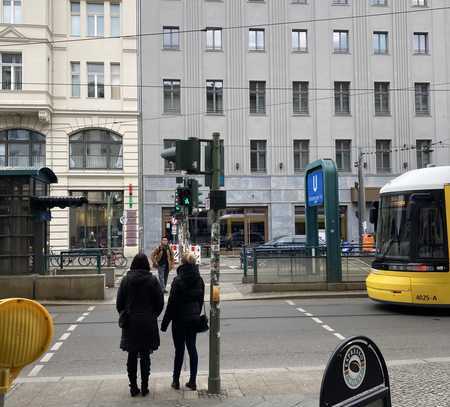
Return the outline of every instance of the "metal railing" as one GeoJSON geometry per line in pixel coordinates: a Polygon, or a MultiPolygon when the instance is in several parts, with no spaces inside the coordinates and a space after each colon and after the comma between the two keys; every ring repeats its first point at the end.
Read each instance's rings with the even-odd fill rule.
{"type": "Polygon", "coordinates": [[[80,249],[78,250],[72,250],[62,251],[58,254],[51,252],[51,254],[47,256],[48,269],[53,268],[58,268],[62,270],[69,267],[90,267],[95,266],[99,275],[101,273],[102,263],[102,251],[99,249],[80,249]]]}
{"type": "MultiPolygon", "coordinates": [[[[244,280],[256,283],[317,283],[321,282],[326,283],[328,278],[326,246],[310,247],[302,247],[270,248],[243,248],[241,258],[243,269],[244,280]]],[[[373,247],[354,245],[346,245],[341,248],[342,277],[341,282],[363,282],[368,276],[375,253],[373,247]]]]}

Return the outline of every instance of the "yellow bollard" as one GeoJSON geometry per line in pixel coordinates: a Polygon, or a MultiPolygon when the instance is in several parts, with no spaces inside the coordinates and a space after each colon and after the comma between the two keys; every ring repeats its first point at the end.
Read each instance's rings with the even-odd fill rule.
{"type": "Polygon", "coordinates": [[[0,300],[0,402],[2,402],[13,381],[19,374],[22,369],[36,360],[40,358],[42,354],[46,352],[52,340],[53,334],[53,322],[51,316],[44,306],[35,301],[18,298],[0,300]]]}

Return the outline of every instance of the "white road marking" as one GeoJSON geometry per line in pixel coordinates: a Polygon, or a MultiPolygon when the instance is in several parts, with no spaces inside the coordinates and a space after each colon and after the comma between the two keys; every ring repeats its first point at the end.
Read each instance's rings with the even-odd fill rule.
{"type": "Polygon", "coordinates": [[[289,305],[293,306],[296,304],[294,302],[290,300],[286,300],[286,303],[289,305]]]}
{"type": "Polygon", "coordinates": [[[28,376],[30,377],[34,377],[37,376],[44,366],[42,365],[37,365],[29,372],[28,376]]]}
{"type": "Polygon", "coordinates": [[[77,325],[75,324],[73,325],[72,325],[66,330],[69,331],[74,331],[77,327],[77,325]]]}
{"type": "Polygon", "coordinates": [[[313,317],[312,320],[317,323],[320,324],[324,323],[318,318],[313,317]]]}
{"type": "Polygon", "coordinates": [[[63,342],[56,342],[51,349],[51,351],[58,351],[63,344],[63,342]]]}
{"type": "Polygon", "coordinates": [[[83,317],[79,317],[76,322],[81,322],[86,318],[82,316],[83,317]]]}
{"type": "Polygon", "coordinates": [[[305,315],[309,317],[313,317],[313,314],[306,312],[305,311],[305,315]]]}
{"type": "Polygon", "coordinates": [[[68,332],[64,333],[59,339],[59,341],[63,341],[67,339],[72,334],[68,332]]]}
{"type": "Polygon", "coordinates": [[[323,328],[330,332],[334,332],[334,329],[330,327],[327,325],[322,325],[323,328]]]}
{"type": "Polygon", "coordinates": [[[54,354],[49,352],[50,353],[46,353],[41,359],[40,362],[44,363],[48,362],[52,358],[54,354]]]}
{"type": "Polygon", "coordinates": [[[334,333],[334,337],[335,335],[338,339],[342,340],[345,340],[346,338],[342,335],[338,333],[334,333]]]}
{"type": "Polygon", "coordinates": [[[90,313],[88,312],[84,312],[86,313],[83,313],[84,318],[85,317],[90,315],[90,313]]]}
{"type": "Polygon", "coordinates": [[[303,313],[307,312],[302,308],[297,308],[297,310],[303,313]]]}
{"type": "Polygon", "coordinates": [[[95,306],[92,306],[88,308],[88,311],[91,312],[95,309],[95,306]]]}

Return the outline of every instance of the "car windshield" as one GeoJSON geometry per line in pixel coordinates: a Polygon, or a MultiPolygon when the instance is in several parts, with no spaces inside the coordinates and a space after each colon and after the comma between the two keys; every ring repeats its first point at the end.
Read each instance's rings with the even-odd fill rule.
{"type": "Polygon", "coordinates": [[[435,259],[442,260],[448,258],[445,229],[445,217],[443,209],[443,196],[442,191],[428,191],[424,193],[407,193],[383,196],[381,200],[380,213],[380,221],[378,231],[376,254],[378,258],[411,261],[419,261],[435,259]]]}

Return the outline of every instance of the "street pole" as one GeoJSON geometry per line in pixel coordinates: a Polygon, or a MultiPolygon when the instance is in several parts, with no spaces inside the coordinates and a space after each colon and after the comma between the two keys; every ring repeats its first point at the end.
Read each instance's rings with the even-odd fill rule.
{"type": "Polygon", "coordinates": [[[365,191],[363,169],[363,164],[364,154],[361,149],[359,149],[358,164],[358,214],[359,236],[359,243],[361,247],[363,244],[363,235],[365,231],[364,229],[365,215],[365,191]]]}
{"type": "MultiPolygon", "coordinates": [[[[211,218],[212,222],[211,231],[211,258],[210,263],[211,267],[210,284],[210,320],[209,343],[209,363],[208,394],[220,394],[221,390],[220,367],[220,306],[217,297],[219,288],[220,266],[220,234],[219,211],[211,207],[211,218]]],[[[213,133],[212,156],[212,164],[211,191],[219,190],[220,186],[220,165],[221,161],[220,152],[220,133],[213,133]]]]}
{"type": "Polygon", "coordinates": [[[112,197],[113,193],[111,191],[110,193],[107,202],[107,266],[111,268],[111,237],[112,217],[112,212],[111,214],[112,208],[112,197]]]}
{"type": "Polygon", "coordinates": [[[5,403],[5,395],[2,393],[0,393],[0,407],[4,407],[5,403]]]}

